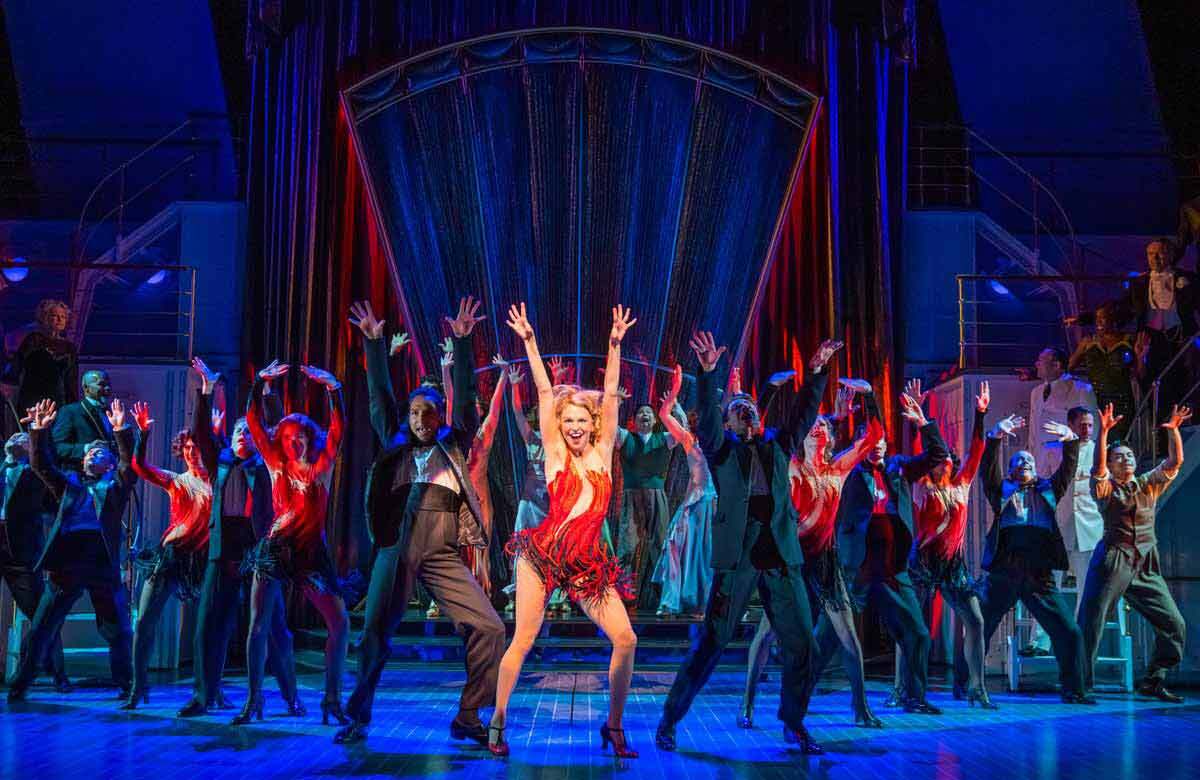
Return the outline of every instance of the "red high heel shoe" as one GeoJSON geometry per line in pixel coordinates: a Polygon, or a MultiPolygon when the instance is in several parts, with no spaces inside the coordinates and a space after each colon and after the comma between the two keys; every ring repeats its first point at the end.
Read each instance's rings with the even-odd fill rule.
{"type": "Polygon", "coordinates": [[[488,741],[487,746],[489,751],[494,755],[500,757],[507,757],[509,754],[509,746],[504,737],[504,727],[490,726],[487,727],[488,733],[488,741]],[[494,741],[492,737],[494,733],[496,737],[494,741]]]}
{"type": "Polygon", "coordinates": [[[629,748],[626,742],[624,730],[617,728],[611,728],[606,724],[601,726],[600,733],[602,740],[602,750],[605,749],[611,742],[614,756],[620,758],[638,758],[638,752],[629,748]]]}

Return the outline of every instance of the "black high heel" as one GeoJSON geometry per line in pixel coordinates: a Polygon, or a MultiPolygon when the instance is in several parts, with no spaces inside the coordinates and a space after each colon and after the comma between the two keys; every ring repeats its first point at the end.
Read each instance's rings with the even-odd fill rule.
{"type": "Polygon", "coordinates": [[[803,753],[809,755],[819,755],[824,754],[824,749],[811,735],[807,730],[805,726],[802,725],[795,729],[785,726],[783,730],[784,743],[799,745],[803,753]]]}
{"type": "Polygon", "coordinates": [[[335,744],[351,744],[364,741],[367,735],[367,724],[357,721],[351,721],[348,725],[340,729],[336,732],[333,740],[335,744]]]}
{"type": "Polygon", "coordinates": [[[129,711],[134,710],[138,707],[139,703],[149,703],[148,691],[140,692],[132,690],[124,702],[119,707],[119,709],[129,711]]]}
{"type": "Polygon", "coordinates": [[[231,720],[231,725],[243,725],[249,723],[252,719],[263,720],[263,698],[262,694],[257,692],[249,694],[241,712],[231,720]]]}
{"type": "Polygon", "coordinates": [[[488,741],[487,745],[489,752],[498,757],[505,757],[509,756],[510,752],[509,746],[504,737],[504,732],[505,728],[502,726],[494,726],[490,725],[487,727],[488,735],[488,741]],[[497,735],[493,741],[493,734],[497,735]]]}
{"type": "Polygon", "coordinates": [[[614,756],[620,758],[637,758],[639,754],[635,751],[628,747],[625,738],[625,733],[623,729],[617,728],[610,728],[607,724],[603,724],[600,730],[600,734],[602,738],[602,751],[611,743],[614,756]]]}
{"type": "Polygon", "coordinates": [[[884,728],[884,722],[875,716],[868,706],[864,704],[860,709],[856,710],[854,717],[855,725],[860,725],[865,728],[881,729],[884,728]]]}
{"type": "Polygon", "coordinates": [[[741,715],[738,720],[738,727],[742,729],[754,729],[753,718],[753,704],[745,704],[741,715]]]}
{"type": "Polygon", "coordinates": [[[322,701],[320,706],[322,714],[322,725],[329,725],[329,720],[331,717],[336,721],[337,725],[346,725],[350,722],[349,718],[345,715],[339,697],[335,697],[331,698],[326,696],[322,701]]]}
{"type": "Polygon", "coordinates": [[[207,707],[202,703],[193,699],[177,712],[176,717],[183,718],[191,718],[207,715],[207,707]]]}
{"type": "Polygon", "coordinates": [[[973,708],[977,702],[984,709],[997,710],[998,706],[992,702],[986,689],[981,687],[970,689],[966,692],[966,698],[969,706],[973,708]]]}
{"type": "Polygon", "coordinates": [[[296,717],[303,717],[307,715],[307,709],[303,704],[298,693],[293,698],[287,701],[287,714],[296,717]]]}

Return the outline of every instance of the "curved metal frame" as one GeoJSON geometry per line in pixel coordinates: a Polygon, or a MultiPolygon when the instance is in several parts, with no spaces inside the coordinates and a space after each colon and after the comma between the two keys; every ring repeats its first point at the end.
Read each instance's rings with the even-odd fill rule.
{"type": "Polygon", "coordinates": [[[576,54],[539,58],[536,62],[577,62],[582,66],[589,62],[611,63],[693,77],[705,84],[745,98],[798,127],[810,128],[819,97],[796,83],[751,62],[703,45],[659,35],[608,28],[574,27],[550,27],[491,34],[449,44],[421,53],[379,71],[343,89],[342,98],[353,100],[351,93],[390,77],[397,83],[417,64],[452,52],[460,67],[453,75],[431,80],[414,89],[407,89],[386,99],[382,97],[373,102],[372,108],[357,114],[347,112],[353,123],[364,120],[395,103],[451,81],[496,70],[522,66],[530,62],[525,44],[531,38],[556,35],[576,35],[584,44],[588,35],[635,39],[642,47],[637,61],[617,56],[607,57],[588,52],[586,45],[581,45],[576,54]],[[701,55],[696,73],[689,73],[681,69],[647,64],[645,46],[649,43],[659,43],[695,51],[701,55]],[[469,47],[509,38],[521,47],[520,56],[494,64],[472,66],[467,56],[469,47]],[[757,77],[755,94],[734,89],[711,77],[710,65],[717,61],[726,62],[754,72],[757,77]],[[811,105],[806,120],[801,120],[760,97],[772,83],[797,93],[810,101],[811,105]]]}
{"type": "MultiPolygon", "coordinates": [[[[786,216],[795,193],[797,180],[809,147],[821,98],[792,81],[745,60],[699,44],[659,35],[608,28],[574,27],[552,27],[528,29],[488,35],[455,42],[418,54],[382,69],[344,88],[339,96],[348,123],[368,198],[378,224],[384,224],[380,207],[369,173],[358,133],[358,124],[388,107],[440,85],[496,70],[526,66],[530,63],[527,42],[536,37],[559,35],[577,36],[580,42],[573,54],[533,59],[534,63],[578,62],[581,67],[589,62],[610,63],[674,74],[741,97],[804,130],[773,227],[747,318],[731,356],[736,363],[743,357],[750,325],[759,309],[786,216]],[[665,66],[658,67],[646,62],[647,47],[653,42],[699,53],[695,69],[686,71],[665,66]],[[585,41],[588,35],[631,39],[639,43],[640,58],[590,56],[585,41]],[[458,69],[439,78],[433,78],[413,89],[397,89],[418,63],[451,55],[459,65],[458,69]],[[473,66],[468,55],[471,47],[510,38],[519,48],[519,55],[500,63],[473,66]],[[714,62],[724,62],[752,72],[755,77],[755,90],[751,93],[735,89],[711,77],[714,62]],[[763,99],[772,84],[791,91],[808,100],[804,117],[789,114],[763,99]],[[354,92],[389,79],[386,89],[374,95],[364,110],[356,111],[354,92]]],[[[405,322],[411,323],[413,318],[397,274],[395,257],[390,239],[385,236],[383,243],[389,262],[389,269],[405,322]]],[[[670,371],[674,368],[653,363],[654,371],[670,371]]],[[[420,372],[426,371],[420,352],[416,356],[420,372]]],[[[584,356],[576,346],[577,357],[584,356]]]]}

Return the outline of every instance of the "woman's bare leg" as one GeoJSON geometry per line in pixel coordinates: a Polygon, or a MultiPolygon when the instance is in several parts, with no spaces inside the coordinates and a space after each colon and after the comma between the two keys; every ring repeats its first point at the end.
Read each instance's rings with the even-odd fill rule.
{"type": "Polygon", "coordinates": [[[621,729],[624,708],[630,687],[638,637],[632,629],[627,612],[616,590],[610,586],[599,603],[582,603],[581,607],[590,619],[602,630],[612,644],[609,672],[610,704],[607,724],[610,729],[621,729]]]}
{"type": "Polygon", "coordinates": [[[825,612],[840,642],[843,659],[843,664],[851,685],[853,709],[856,719],[862,718],[871,726],[873,719],[865,694],[865,678],[861,645],[856,632],[852,610],[848,607],[839,610],[826,607],[825,612]]]}
{"type": "Polygon", "coordinates": [[[349,622],[348,613],[343,599],[338,595],[308,589],[306,593],[308,599],[322,616],[327,628],[327,639],[325,649],[326,675],[324,700],[330,705],[336,704],[340,713],[340,700],[341,686],[348,648],[349,638],[349,622]]]}
{"type": "Polygon", "coordinates": [[[546,600],[545,586],[538,574],[523,558],[517,558],[515,566],[515,627],[513,637],[501,660],[498,672],[496,702],[491,721],[492,726],[503,728],[505,724],[507,707],[527,654],[532,648],[543,623],[546,600]]]}
{"type": "Polygon", "coordinates": [[[758,684],[769,657],[771,644],[775,641],[768,617],[764,611],[760,619],[748,651],[748,661],[743,702],[743,710],[744,728],[749,728],[753,717],[752,713],[758,684]]]}

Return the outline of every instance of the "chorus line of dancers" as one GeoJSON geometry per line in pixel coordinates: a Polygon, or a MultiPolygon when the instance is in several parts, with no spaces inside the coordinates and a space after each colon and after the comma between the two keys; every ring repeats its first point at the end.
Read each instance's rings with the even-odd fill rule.
{"type": "Polygon", "coordinates": [[[639,406],[632,431],[619,427],[621,344],[637,321],[628,309],[613,307],[602,389],[583,389],[556,360],[547,368],[524,303],[510,306],[506,324],[522,342],[537,401],[528,415],[521,405],[522,374],[497,355],[498,378],[487,405],[475,403],[472,336],[481,304],[465,297],[450,324],[444,391],[430,380],[397,397],[386,362],[409,343],[404,333],[385,340],[384,324],[365,302],[352,306],[349,320],[363,334],[371,421],[381,449],[368,474],[364,508],[373,552],[356,684],[343,709],[341,685],[348,647],[347,597],[326,545],[327,485],[346,432],[341,383],[325,369],[303,365],[302,376],[325,389],[329,407],[324,427],[302,413],[284,415],[277,391],[291,366],[275,361],[258,372],[245,412],[225,439],[211,400],[220,379],[199,357],[192,361],[200,383],[191,426],[173,437],[172,451],[186,469],[176,473],[146,462],[146,442],[154,421],[147,403],[124,407],[101,370],[84,373],[82,400],[59,409],[50,398],[34,403],[5,447],[0,568],[32,622],[7,699],[21,702],[42,668],[65,688],[59,632],[76,599],[89,592],[125,710],[147,702],[150,642],[170,595],[197,602],[194,690],[180,717],[196,717],[227,705],[220,687],[242,595],[249,595],[248,694],[234,725],[264,717],[263,679],[269,660],[288,714],[303,716],[281,590],[289,582],[305,594],[327,624],[322,722],[336,721],[338,744],[365,740],[391,639],[419,583],[454,625],[465,646],[466,681],[449,732],[505,757],[508,705],[549,605],[573,601],[611,642],[608,716],[600,727],[601,747],[620,757],[637,757],[622,725],[638,641],[627,610],[658,582],[657,612],[703,612],[699,632],[666,697],[654,741],[663,751],[676,749],[676,729],[707,682],[757,590],[765,610],[751,649],[741,727],[753,728],[755,691],[771,641],[780,644],[782,737],[810,755],[823,752],[803,723],[818,678],[838,650],[851,682],[854,720],[868,729],[884,726],[868,705],[854,615],[871,605],[900,648],[896,703],[912,714],[939,714],[926,697],[930,640],[917,589],[940,591],[963,625],[963,692],[969,704],[994,709],[985,685],[984,650],[1004,615],[1021,600],[1050,634],[1065,703],[1094,705],[1092,672],[1108,610],[1122,597],[1154,626],[1157,645],[1140,692],[1177,702],[1163,678],[1182,658],[1184,623],[1159,571],[1154,530],[1156,501],[1183,464],[1180,427],[1192,413],[1178,406],[1164,425],[1170,448],[1164,461],[1141,473],[1131,448],[1109,436],[1123,419],[1112,407],[1071,409],[1067,422],[1046,421],[1042,432],[1061,443],[1062,461],[1049,477],[1040,477],[1035,455],[1023,449],[1002,464],[999,447],[1025,423],[1011,414],[987,427],[990,395],[986,381],[976,397],[971,445],[962,458],[950,452],[913,381],[899,397],[902,416],[919,430],[920,453],[890,455],[877,400],[869,382],[843,378],[834,415],[819,414],[837,341],[821,342],[794,394],[774,383],[762,405],[717,370],[726,349],[703,331],[688,341],[698,363],[695,410],[686,415],[679,405],[684,369],[677,365],[658,407],[639,406]],[[505,626],[489,600],[487,546],[494,533],[487,463],[509,388],[530,459],[513,533],[504,550],[513,558],[514,635],[505,648],[505,626]],[[131,626],[120,573],[123,514],[139,478],[168,493],[171,519],[156,547],[137,556],[144,577],[135,626],[131,626]],[[1103,537],[1091,557],[1077,622],[1053,578],[1069,565],[1056,514],[1062,496],[1082,482],[1103,516],[1103,537]],[[968,496],[979,477],[992,515],[980,578],[973,577],[964,557],[968,496]],[[684,501],[669,519],[665,483],[670,447],[684,451],[690,480],[684,501]],[[620,457],[626,486],[616,543],[606,529],[616,457],[620,457]],[[850,409],[861,419],[852,439],[844,430],[850,409]]]}

